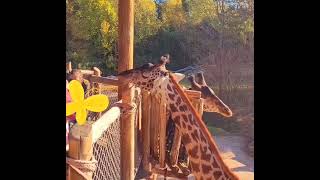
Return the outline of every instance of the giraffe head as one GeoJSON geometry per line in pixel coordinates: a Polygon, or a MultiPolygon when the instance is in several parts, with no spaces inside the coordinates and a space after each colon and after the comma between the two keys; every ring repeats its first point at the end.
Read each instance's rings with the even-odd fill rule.
{"type": "MultiPolygon", "coordinates": [[[[171,89],[168,84],[170,83],[169,72],[166,68],[165,65],[170,62],[169,61],[169,55],[165,55],[160,58],[160,63],[155,65],[150,63],[142,65],[142,66],[137,68],[125,71],[119,74],[118,73],[119,82],[122,84],[131,84],[142,89],[150,92],[160,98],[166,102],[170,98],[166,92],[169,89],[167,88],[171,89]]],[[[172,73],[172,74],[177,82],[181,81],[185,76],[184,74],[178,73],[172,73]]]]}
{"type": "Polygon", "coordinates": [[[202,72],[197,74],[198,82],[200,83],[197,83],[195,79],[197,79],[192,75],[187,79],[190,81],[192,90],[201,91],[201,96],[204,100],[204,111],[207,112],[216,112],[226,117],[231,117],[233,113],[232,112],[230,108],[218,97],[210,87],[208,87],[206,83],[202,72]]]}
{"type": "Polygon", "coordinates": [[[146,64],[145,64],[140,67],[122,72],[118,74],[119,82],[122,84],[132,84],[144,90],[150,91],[154,88],[154,84],[155,80],[159,78],[168,76],[169,75],[169,71],[167,70],[165,66],[169,61],[169,54],[162,56],[160,60],[160,63],[155,65],[150,63],[146,64]]]}

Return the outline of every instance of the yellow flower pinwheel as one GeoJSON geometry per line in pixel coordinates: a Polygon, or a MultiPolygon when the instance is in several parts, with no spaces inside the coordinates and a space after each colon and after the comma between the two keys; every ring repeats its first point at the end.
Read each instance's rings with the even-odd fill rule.
{"type": "Polygon", "coordinates": [[[87,110],[94,112],[101,112],[107,108],[109,104],[109,100],[107,96],[102,94],[96,95],[91,96],[86,99],[84,99],[84,91],[82,86],[79,81],[73,80],[72,80],[69,85],[69,90],[72,100],[72,102],[66,104],[66,116],[73,115],[71,114],[76,113],[76,120],[79,125],[83,125],[86,121],[87,115],[87,110]]]}

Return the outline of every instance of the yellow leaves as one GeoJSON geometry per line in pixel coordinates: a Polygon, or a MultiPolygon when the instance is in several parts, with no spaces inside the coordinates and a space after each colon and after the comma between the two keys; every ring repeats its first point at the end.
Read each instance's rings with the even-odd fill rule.
{"type": "Polygon", "coordinates": [[[107,33],[109,31],[110,25],[107,21],[103,20],[101,24],[101,30],[103,33],[107,33]]]}
{"type": "Polygon", "coordinates": [[[182,1],[180,0],[168,0],[167,3],[168,8],[169,7],[178,6],[182,6],[182,1]]]}
{"type": "Polygon", "coordinates": [[[96,95],[91,96],[86,99],[84,99],[84,91],[82,85],[77,81],[74,80],[70,82],[69,86],[69,90],[72,100],[72,102],[66,104],[66,116],[73,115],[71,114],[76,113],[76,120],[79,125],[83,125],[86,121],[87,114],[87,110],[94,112],[101,112],[105,110],[108,106],[109,104],[109,100],[107,96],[102,94],[96,95]]]}

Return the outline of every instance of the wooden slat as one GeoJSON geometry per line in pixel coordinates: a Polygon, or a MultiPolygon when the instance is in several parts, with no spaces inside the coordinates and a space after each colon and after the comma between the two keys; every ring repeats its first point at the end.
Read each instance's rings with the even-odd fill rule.
{"type": "Polygon", "coordinates": [[[150,150],[150,122],[151,118],[150,113],[151,107],[150,109],[151,100],[150,93],[146,92],[142,92],[142,107],[143,111],[142,116],[142,135],[143,141],[142,139],[143,145],[143,166],[144,170],[148,172],[152,169],[149,168],[151,168],[149,164],[150,150]]]}
{"type": "Polygon", "coordinates": [[[153,149],[155,157],[158,161],[159,155],[158,151],[159,145],[159,140],[158,142],[159,134],[159,125],[160,119],[159,115],[160,105],[158,100],[154,95],[153,97],[153,101],[152,106],[154,110],[154,114],[152,116],[154,127],[153,132],[154,130],[153,138],[154,144],[153,149]]]}
{"type": "Polygon", "coordinates": [[[165,102],[161,100],[161,101],[159,104],[159,123],[158,121],[159,127],[159,137],[160,141],[159,142],[159,156],[160,168],[164,168],[165,167],[165,163],[166,147],[166,127],[167,123],[166,114],[166,106],[165,102]]]}
{"type": "Polygon", "coordinates": [[[92,82],[100,83],[116,86],[120,85],[119,84],[118,82],[120,82],[116,79],[109,78],[107,77],[100,77],[93,75],[89,77],[88,80],[92,82]]]}
{"type": "Polygon", "coordinates": [[[153,96],[151,94],[150,96],[150,146],[151,154],[154,155],[155,141],[154,142],[155,130],[156,126],[155,125],[155,112],[154,101],[155,101],[153,96]]]}

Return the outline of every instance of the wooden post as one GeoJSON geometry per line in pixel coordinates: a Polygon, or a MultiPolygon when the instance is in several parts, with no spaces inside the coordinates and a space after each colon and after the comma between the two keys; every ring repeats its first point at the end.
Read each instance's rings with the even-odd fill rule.
{"type": "MultiPolygon", "coordinates": [[[[133,56],[134,21],[134,0],[120,0],[118,5],[119,9],[118,13],[119,21],[119,27],[118,31],[119,35],[119,54],[118,71],[119,73],[126,70],[133,68],[133,56]]],[[[121,180],[133,180],[134,178],[134,121],[134,112],[131,111],[126,114],[121,116],[120,129],[121,133],[120,144],[121,149],[120,166],[120,174],[121,180]]],[[[122,99],[123,103],[133,103],[133,98],[134,92],[132,87],[131,89],[129,85],[124,85],[119,87],[119,99],[122,99]]],[[[121,81],[121,77],[119,80],[121,81]]]]}
{"type": "Polygon", "coordinates": [[[142,135],[143,141],[142,139],[143,145],[143,167],[145,171],[150,172],[151,170],[151,168],[149,164],[150,150],[150,121],[151,115],[150,117],[151,104],[150,93],[146,92],[143,92],[142,95],[142,108],[144,113],[142,115],[142,135]]]}
{"type": "MultiPolygon", "coordinates": [[[[73,159],[78,160],[91,160],[91,159],[93,155],[93,149],[92,145],[93,141],[92,140],[92,129],[90,124],[86,124],[81,126],[77,125],[74,125],[70,132],[69,137],[69,149],[68,156],[73,159]]],[[[69,176],[70,180],[87,180],[82,176],[77,172],[77,171],[70,167],[69,166],[70,171],[68,172],[70,172],[69,176]]],[[[92,174],[90,174],[89,177],[92,177],[92,174]]]]}

